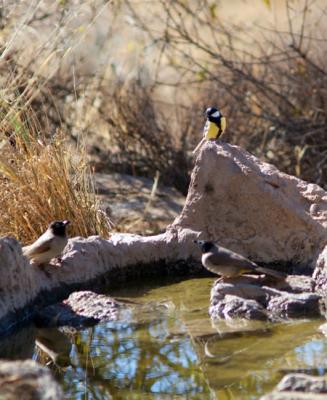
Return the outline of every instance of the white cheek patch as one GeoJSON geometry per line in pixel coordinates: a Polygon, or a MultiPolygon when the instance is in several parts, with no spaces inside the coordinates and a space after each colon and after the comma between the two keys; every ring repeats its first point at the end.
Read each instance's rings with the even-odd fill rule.
{"type": "Polygon", "coordinates": [[[215,111],[217,112],[214,112],[211,116],[215,118],[220,116],[220,112],[219,111],[215,111]]]}

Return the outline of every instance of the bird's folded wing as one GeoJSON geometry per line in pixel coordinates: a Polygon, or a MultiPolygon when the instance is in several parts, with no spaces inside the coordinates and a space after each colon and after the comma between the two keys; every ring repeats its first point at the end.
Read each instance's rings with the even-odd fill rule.
{"type": "Polygon", "coordinates": [[[54,238],[48,238],[50,239],[39,241],[41,242],[37,241],[33,244],[29,246],[23,247],[23,254],[27,256],[31,256],[44,253],[50,250],[51,249],[51,245],[53,241],[54,238]]]}
{"type": "Polygon", "coordinates": [[[227,251],[220,251],[216,254],[212,254],[210,257],[210,261],[212,264],[239,267],[241,271],[250,271],[255,269],[256,265],[250,261],[243,257],[235,253],[227,251]]]}

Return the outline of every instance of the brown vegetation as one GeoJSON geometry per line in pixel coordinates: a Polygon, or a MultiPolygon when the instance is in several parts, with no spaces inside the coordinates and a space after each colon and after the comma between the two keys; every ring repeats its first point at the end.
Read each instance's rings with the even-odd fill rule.
{"type": "Polygon", "coordinates": [[[32,114],[20,114],[18,110],[17,115],[12,117],[11,122],[2,133],[10,134],[9,140],[2,142],[0,161],[0,215],[1,221],[0,236],[14,236],[26,243],[38,237],[53,220],[67,219],[72,221],[69,234],[87,236],[93,234],[100,234],[107,238],[110,230],[110,219],[99,210],[99,206],[91,180],[91,175],[86,160],[86,155],[81,145],[78,153],[69,147],[64,137],[59,131],[50,139],[46,138],[37,128],[30,119],[32,114]]]}
{"type": "MultiPolygon", "coordinates": [[[[273,163],[282,170],[327,187],[326,83],[327,73],[323,61],[327,49],[325,31],[319,27],[327,11],[322,1],[302,1],[286,3],[279,16],[287,24],[265,28],[231,22],[221,17],[219,6],[208,0],[159,0],[151,10],[146,3],[125,0],[115,3],[102,0],[80,2],[31,3],[29,7],[12,1],[2,10],[0,35],[2,56],[0,61],[2,90],[1,97],[1,116],[2,170],[1,181],[9,194],[2,201],[4,233],[11,233],[21,238],[34,237],[49,218],[75,218],[76,215],[63,215],[63,210],[73,210],[74,196],[69,200],[58,195],[59,189],[46,188],[46,183],[65,176],[73,194],[80,197],[88,168],[83,157],[79,158],[79,167],[69,158],[71,151],[67,144],[78,146],[82,137],[85,141],[89,160],[96,171],[121,172],[153,178],[160,171],[160,183],[171,184],[186,194],[193,160],[191,152],[199,139],[204,122],[203,110],[209,105],[218,106],[227,117],[228,127],[225,139],[242,146],[258,156],[273,163]],[[24,166],[28,166],[23,179],[35,179],[34,191],[39,183],[40,170],[45,176],[63,165],[64,173],[43,181],[43,203],[26,217],[31,194],[23,186],[16,192],[13,184],[9,190],[8,171],[21,174],[24,166]],[[116,60],[123,54],[132,62],[133,75],[116,60]],[[77,183],[70,179],[73,168],[84,177],[77,183]],[[55,198],[63,204],[68,201],[65,207],[43,205],[55,198]],[[19,219],[29,221],[24,232],[19,230],[19,219]],[[11,216],[18,204],[26,205],[16,217],[11,216]],[[42,222],[34,222],[41,211],[42,222]],[[35,160],[43,165],[35,167],[35,160]]],[[[88,200],[82,200],[81,210],[91,209],[93,222],[81,215],[76,233],[103,232],[95,217],[92,190],[88,200]]]]}
{"type": "Polygon", "coordinates": [[[200,1],[160,0],[162,20],[166,22],[159,31],[156,26],[145,23],[143,16],[133,3],[127,0],[131,12],[140,25],[163,50],[165,60],[177,73],[178,79],[156,81],[162,85],[171,85],[179,92],[191,87],[198,91],[198,107],[214,104],[220,106],[228,118],[229,139],[234,143],[244,146],[251,152],[272,162],[282,170],[327,187],[327,72],[324,61],[327,48],[326,30],[323,30],[322,21],[327,11],[326,6],[321,1],[312,1],[286,2],[279,16],[287,21],[281,28],[273,27],[269,28],[235,25],[219,18],[219,7],[209,0],[200,1]]]}

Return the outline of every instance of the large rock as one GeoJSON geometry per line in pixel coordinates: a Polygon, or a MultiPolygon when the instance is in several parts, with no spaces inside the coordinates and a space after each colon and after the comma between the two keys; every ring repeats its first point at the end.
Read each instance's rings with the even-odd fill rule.
{"type": "Polygon", "coordinates": [[[23,324],[31,318],[31,309],[29,306],[36,298],[40,291],[42,286],[42,281],[35,281],[33,270],[27,259],[23,257],[20,244],[14,238],[2,238],[0,241],[0,269],[1,273],[0,286],[0,336],[10,333],[16,328],[23,324]]]}
{"type": "MultiPolygon", "coordinates": [[[[21,324],[35,317],[35,305],[41,307],[62,300],[75,290],[89,290],[101,284],[107,286],[138,277],[157,276],[164,274],[189,274],[203,270],[199,262],[200,252],[193,242],[194,238],[213,239],[255,261],[278,264],[284,267],[295,266],[295,271],[314,266],[316,258],[327,243],[327,195],[321,188],[280,172],[274,166],[262,162],[240,148],[226,143],[207,142],[196,161],[185,206],[179,217],[160,235],[145,237],[135,235],[115,234],[108,241],[97,237],[71,239],[65,250],[60,268],[51,264],[43,269],[30,265],[22,255],[19,243],[13,239],[5,238],[0,240],[0,267],[2,272],[0,282],[0,336],[8,334],[21,324]]],[[[246,310],[237,298],[238,306],[229,309],[246,310]]],[[[311,298],[311,306],[317,304],[317,298],[311,298]]],[[[278,308],[285,309],[285,305],[282,301],[278,308]]],[[[297,306],[292,305],[292,310],[297,310],[297,306]]]]}
{"type": "Polygon", "coordinates": [[[108,296],[95,293],[91,291],[82,291],[72,293],[67,299],[60,303],[59,303],[45,307],[38,312],[34,319],[34,321],[38,327],[56,327],[67,326],[76,329],[84,329],[85,327],[92,326],[100,322],[111,320],[116,320],[121,304],[108,296]]]}
{"type": "Polygon", "coordinates": [[[274,284],[279,288],[268,286],[273,283],[265,278],[244,276],[233,280],[233,283],[225,283],[217,281],[212,288],[211,293],[209,313],[212,318],[239,318],[263,320],[264,319],[279,320],[282,318],[297,318],[314,317],[319,316],[324,313],[323,301],[321,295],[312,292],[312,287],[310,278],[303,276],[289,276],[285,281],[274,284]]]}
{"type": "Polygon", "coordinates": [[[281,172],[271,164],[264,163],[241,148],[224,143],[208,142],[204,147],[197,160],[193,172],[185,206],[181,214],[174,223],[174,228],[178,230],[186,228],[201,233],[201,237],[218,241],[222,245],[257,261],[268,263],[277,262],[306,265],[313,264],[319,254],[327,243],[327,194],[322,188],[281,172]]]}

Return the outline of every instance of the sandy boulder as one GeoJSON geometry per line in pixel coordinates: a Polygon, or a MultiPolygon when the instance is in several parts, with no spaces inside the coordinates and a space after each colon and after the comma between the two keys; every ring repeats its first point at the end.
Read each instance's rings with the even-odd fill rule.
{"type": "Polygon", "coordinates": [[[281,172],[273,165],[265,163],[239,147],[227,143],[207,142],[196,161],[184,209],[173,225],[178,231],[186,228],[201,233],[202,238],[215,240],[225,247],[229,248],[259,262],[271,263],[278,262],[304,265],[313,264],[318,255],[327,243],[327,194],[322,188],[281,172]]]}

